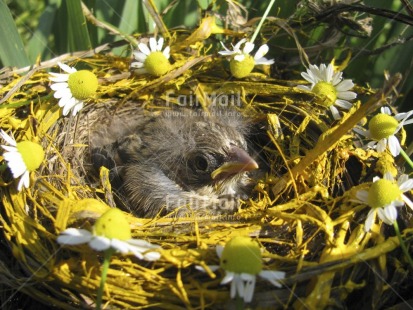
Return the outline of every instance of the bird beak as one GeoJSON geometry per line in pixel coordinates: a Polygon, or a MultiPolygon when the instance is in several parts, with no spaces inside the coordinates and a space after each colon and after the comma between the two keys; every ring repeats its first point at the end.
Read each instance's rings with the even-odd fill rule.
{"type": "Polygon", "coordinates": [[[212,180],[219,179],[224,179],[242,172],[246,172],[258,169],[258,165],[255,160],[250,157],[247,152],[237,147],[233,146],[230,150],[228,156],[228,161],[218,168],[211,173],[212,180]]]}

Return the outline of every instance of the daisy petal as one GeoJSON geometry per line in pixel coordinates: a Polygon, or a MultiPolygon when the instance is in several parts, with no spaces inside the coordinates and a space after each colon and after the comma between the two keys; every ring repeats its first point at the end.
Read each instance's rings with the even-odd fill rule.
{"type": "Polygon", "coordinates": [[[334,119],[337,120],[341,119],[341,117],[340,113],[337,108],[333,105],[332,104],[329,108],[331,112],[334,119]]]}
{"type": "Polygon", "coordinates": [[[390,115],[392,114],[390,108],[388,107],[381,107],[380,112],[381,110],[381,113],[385,114],[390,115]]]}
{"type": "Polygon", "coordinates": [[[309,74],[306,72],[302,72],[301,75],[304,79],[313,84],[316,84],[318,81],[318,79],[314,77],[315,76],[309,74]]]}
{"type": "Polygon", "coordinates": [[[50,72],[49,75],[49,79],[50,81],[59,83],[62,82],[67,82],[69,77],[69,75],[67,74],[63,74],[50,72]]]}
{"type": "Polygon", "coordinates": [[[157,43],[157,48],[156,46],[157,51],[161,51],[164,43],[164,38],[162,37],[160,37],[157,43]]]}
{"type": "Polygon", "coordinates": [[[30,173],[27,169],[22,176],[19,182],[18,187],[18,191],[19,191],[23,188],[21,187],[29,188],[30,182],[30,173]]]}
{"type": "Polygon", "coordinates": [[[135,59],[138,61],[143,63],[146,60],[147,56],[147,55],[141,52],[135,51],[133,54],[135,59]]]}
{"type": "MultiPolygon", "coordinates": [[[[403,193],[412,189],[413,189],[413,179],[408,179],[404,181],[399,185],[399,188],[403,193]]],[[[406,176],[407,178],[407,175],[403,175],[401,176],[406,176]]],[[[399,180],[400,182],[400,177],[399,180]]]]}
{"type": "Polygon", "coordinates": [[[391,153],[394,157],[398,156],[400,154],[401,148],[400,144],[397,138],[393,135],[392,135],[388,137],[388,143],[389,149],[391,153]]]}
{"type": "Polygon", "coordinates": [[[149,44],[151,52],[156,52],[157,50],[157,43],[155,38],[153,37],[152,36],[149,40],[149,44]]]}
{"type": "Polygon", "coordinates": [[[268,45],[266,44],[265,44],[261,46],[260,47],[256,53],[255,54],[254,59],[259,59],[264,57],[264,55],[268,53],[269,49],[268,45]]]}
{"type": "Polygon", "coordinates": [[[335,72],[333,75],[331,82],[334,86],[338,85],[341,81],[342,77],[342,72],[338,71],[339,72],[335,72]]]}
{"type": "MultiPolygon", "coordinates": [[[[217,271],[220,267],[219,265],[208,265],[207,267],[213,272],[217,271]]],[[[195,268],[200,271],[205,272],[207,272],[202,266],[196,265],[195,268]]]]}
{"type": "Polygon", "coordinates": [[[401,174],[397,180],[397,184],[399,185],[399,187],[405,182],[409,180],[408,175],[404,174],[402,174],[402,176],[401,174]]]}
{"type": "Polygon", "coordinates": [[[295,87],[301,90],[307,91],[311,91],[311,88],[307,86],[303,85],[299,85],[295,87]]]}
{"type": "Polygon", "coordinates": [[[148,261],[155,261],[160,259],[161,255],[159,252],[152,251],[148,251],[150,252],[147,252],[143,254],[143,258],[148,261]]]}
{"type": "Polygon", "coordinates": [[[246,54],[250,54],[250,53],[254,48],[254,44],[250,42],[246,42],[243,49],[243,53],[246,54]]]}
{"type": "Polygon", "coordinates": [[[233,47],[234,51],[239,52],[240,52],[240,48],[243,43],[247,41],[245,38],[241,40],[233,47]]]}
{"type": "Polygon", "coordinates": [[[368,201],[368,191],[366,190],[360,190],[356,192],[356,198],[362,202],[367,203],[368,201]]]}
{"type": "Polygon", "coordinates": [[[55,83],[51,85],[50,86],[51,89],[55,91],[57,91],[65,89],[69,89],[68,87],[68,83],[66,82],[61,82],[59,83],[55,83]]]}
{"type": "Polygon", "coordinates": [[[216,252],[218,257],[221,258],[224,248],[225,247],[221,245],[217,245],[216,248],[216,252]]]}
{"type": "Polygon", "coordinates": [[[338,99],[335,101],[335,105],[337,105],[337,106],[342,108],[348,110],[353,107],[353,104],[352,104],[346,100],[338,99]]]}
{"type": "Polygon", "coordinates": [[[5,131],[1,130],[0,134],[5,141],[9,144],[13,146],[16,146],[17,144],[14,138],[13,137],[8,135],[5,131]]]}
{"type": "Polygon", "coordinates": [[[232,55],[233,51],[232,51],[227,48],[226,47],[221,40],[220,43],[224,49],[224,51],[220,51],[217,53],[225,55],[222,53],[231,53],[232,55]]]}
{"type": "Polygon", "coordinates": [[[256,60],[255,59],[255,64],[258,65],[270,65],[274,64],[274,60],[272,59],[268,59],[264,57],[261,58],[256,60]]]}
{"type": "Polygon", "coordinates": [[[282,286],[280,282],[278,281],[284,279],[286,273],[281,271],[264,270],[259,273],[259,275],[260,277],[265,279],[275,286],[277,287],[281,287],[282,286]]]}
{"type": "Polygon", "coordinates": [[[337,96],[338,98],[346,100],[352,100],[356,98],[357,96],[357,94],[353,92],[349,91],[338,91],[337,96]]]}
{"type": "Polygon", "coordinates": [[[366,219],[364,228],[366,232],[369,232],[374,223],[376,216],[376,209],[371,209],[368,214],[366,219]]]}
{"type": "Polygon", "coordinates": [[[60,88],[57,92],[56,90],[53,96],[57,99],[63,98],[67,98],[72,97],[72,96],[71,92],[69,88],[60,88]]]}
{"type": "Polygon", "coordinates": [[[62,113],[64,116],[68,115],[68,114],[72,108],[76,105],[77,102],[75,98],[71,97],[73,98],[71,98],[64,100],[65,98],[60,99],[59,104],[59,106],[63,107],[63,109],[62,113]]]}
{"type": "Polygon", "coordinates": [[[89,246],[93,249],[99,251],[103,251],[109,249],[111,246],[111,240],[105,237],[101,236],[93,236],[93,238],[89,242],[89,246]]]}
{"type": "Polygon", "coordinates": [[[332,81],[333,76],[334,72],[334,70],[332,64],[329,64],[325,70],[325,76],[324,80],[331,83],[332,81]]]}
{"type": "Polygon", "coordinates": [[[130,246],[124,241],[123,241],[116,239],[111,239],[111,243],[110,247],[114,249],[123,254],[130,252],[130,246]]]}
{"type": "Polygon", "coordinates": [[[384,222],[389,225],[392,225],[397,218],[397,208],[392,205],[391,205],[384,208],[379,208],[377,209],[379,218],[384,222]]]}
{"type": "MultiPolygon", "coordinates": [[[[392,176],[391,172],[388,172],[388,171],[384,173],[383,178],[384,179],[390,181],[394,181],[393,174],[392,176]]],[[[376,177],[372,180],[374,180],[374,182],[380,179],[379,177],[376,177]]]]}
{"type": "Polygon", "coordinates": [[[236,291],[237,292],[239,297],[244,297],[245,295],[245,284],[243,280],[241,278],[239,274],[235,274],[235,276],[231,286],[231,298],[234,298],[235,296],[234,291],[236,291]]]}
{"type": "Polygon", "coordinates": [[[64,71],[69,74],[73,73],[77,71],[76,69],[67,65],[63,63],[61,63],[59,62],[58,64],[60,68],[64,71]]]}
{"type": "Polygon", "coordinates": [[[146,44],[142,43],[139,43],[138,45],[138,49],[144,54],[148,56],[151,52],[146,44]]]}
{"type": "Polygon", "coordinates": [[[376,146],[376,150],[379,152],[384,152],[386,150],[387,144],[387,139],[385,138],[377,142],[376,146]]]}
{"type": "Polygon", "coordinates": [[[235,60],[240,62],[244,60],[245,59],[245,55],[244,54],[240,54],[235,56],[234,57],[235,60]]]}
{"type": "Polygon", "coordinates": [[[226,273],[224,277],[221,281],[220,284],[226,284],[232,281],[233,281],[235,274],[232,272],[226,271],[226,273]]]}
{"type": "Polygon", "coordinates": [[[337,91],[340,92],[344,92],[349,90],[353,88],[354,87],[354,83],[349,79],[345,79],[335,86],[337,91]]]}
{"type": "Polygon", "coordinates": [[[255,288],[256,280],[256,276],[254,275],[255,276],[249,275],[252,277],[248,279],[242,279],[246,281],[246,283],[244,283],[244,302],[248,303],[252,301],[255,288]]]}
{"type": "Polygon", "coordinates": [[[408,197],[403,194],[402,193],[402,198],[403,200],[413,212],[413,203],[408,197]]]}
{"type": "MultiPolygon", "coordinates": [[[[18,183],[17,190],[20,192],[22,189],[24,185],[24,182],[23,178],[21,178],[18,183]]],[[[27,185],[26,189],[28,187],[27,185]]]]}
{"type": "Polygon", "coordinates": [[[83,108],[84,104],[82,101],[78,101],[75,105],[72,110],[72,115],[75,116],[76,116],[79,111],[83,108]]]}
{"type": "Polygon", "coordinates": [[[133,68],[135,68],[139,69],[144,67],[144,63],[140,62],[133,62],[129,65],[133,68]]]}
{"type": "Polygon", "coordinates": [[[93,236],[89,231],[84,229],[68,228],[60,234],[57,238],[57,242],[62,244],[71,245],[77,245],[89,242],[93,237],[93,236]]]}
{"type": "Polygon", "coordinates": [[[10,153],[10,152],[17,153],[18,153],[18,151],[15,146],[1,145],[2,148],[6,151],[10,153]]]}
{"type": "Polygon", "coordinates": [[[170,47],[168,46],[166,46],[163,52],[162,52],[164,56],[168,59],[170,58],[170,47]]]}

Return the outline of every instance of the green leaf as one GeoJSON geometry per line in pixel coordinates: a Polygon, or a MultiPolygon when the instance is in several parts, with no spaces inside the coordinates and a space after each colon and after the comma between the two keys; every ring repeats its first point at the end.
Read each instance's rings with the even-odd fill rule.
{"type": "Polygon", "coordinates": [[[0,0],[0,37],[3,38],[2,42],[0,45],[0,58],[4,66],[10,66],[23,67],[31,64],[24,49],[24,45],[20,36],[17,30],[17,28],[10,11],[6,4],[4,0],[0,0]]]}
{"type": "Polygon", "coordinates": [[[27,48],[29,58],[32,62],[36,61],[37,57],[42,56],[42,59],[46,59],[46,57],[51,55],[50,45],[48,41],[50,36],[54,30],[54,22],[56,15],[57,11],[61,4],[61,0],[50,0],[48,6],[46,7],[39,20],[37,29],[34,31],[33,35],[29,41],[27,48]]]}
{"type": "Polygon", "coordinates": [[[66,1],[69,27],[68,31],[69,45],[71,51],[87,50],[92,48],[87,25],[81,6],[81,0],[69,0],[71,1],[66,1]]]}

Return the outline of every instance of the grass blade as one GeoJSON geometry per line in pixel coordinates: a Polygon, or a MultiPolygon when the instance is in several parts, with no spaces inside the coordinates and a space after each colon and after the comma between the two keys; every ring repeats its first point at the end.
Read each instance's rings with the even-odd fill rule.
{"type": "Polygon", "coordinates": [[[34,32],[27,46],[28,56],[31,61],[35,62],[40,55],[42,59],[47,59],[52,53],[49,46],[48,40],[54,29],[54,22],[57,11],[61,4],[61,0],[51,0],[39,19],[38,27],[34,32]]]}
{"type": "Polygon", "coordinates": [[[72,51],[87,50],[92,48],[87,25],[86,20],[83,14],[80,0],[69,0],[71,1],[66,1],[69,27],[68,30],[69,46],[72,51]]]}
{"type": "Polygon", "coordinates": [[[17,30],[17,28],[9,9],[4,0],[0,0],[0,37],[5,38],[0,46],[0,58],[4,66],[11,66],[22,67],[26,66],[30,64],[30,62],[25,51],[23,42],[17,30]]]}

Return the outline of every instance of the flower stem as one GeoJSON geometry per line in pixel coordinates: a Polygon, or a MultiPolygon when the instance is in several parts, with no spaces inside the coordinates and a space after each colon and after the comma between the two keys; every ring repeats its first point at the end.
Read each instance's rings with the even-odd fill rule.
{"type": "Polygon", "coordinates": [[[397,221],[394,221],[393,225],[397,236],[399,240],[401,248],[407,259],[411,267],[412,269],[413,267],[413,261],[410,255],[405,243],[404,242],[400,233],[399,227],[397,221]]]}
{"type": "Polygon", "coordinates": [[[101,280],[99,288],[97,293],[96,308],[97,310],[101,310],[102,308],[102,300],[104,288],[109,268],[110,263],[110,259],[113,253],[114,253],[113,249],[110,248],[104,252],[104,259],[102,267],[101,280]]]}
{"type": "Polygon", "coordinates": [[[46,101],[53,97],[53,93],[50,93],[50,94],[34,99],[27,100],[13,103],[9,104],[0,104],[0,109],[5,108],[9,109],[14,108],[16,108],[24,106],[31,104],[32,101],[36,102],[46,101]]]}
{"type": "Polygon", "coordinates": [[[242,298],[239,296],[238,295],[235,301],[235,308],[236,310],[240,310],[245,309],[244,301],[243,298],[242,298]]]}
{"type": "Polygon", "coordinates": [[[271,0],[271,1],[268,6],[258,25],[253,35],[250,40],[251,43],[253,43],[257,36],[264,21],[268,15],[270,10],[273,5],[275,1],[276,0],[271,0]]]}
{"type": "Polygon", "coordinates": [[[409,165],[410,165],[411,168],[413,168],[413,162],[410,158],[405,152],[402,148],[400,151],[401,154],[409,165]]]}

